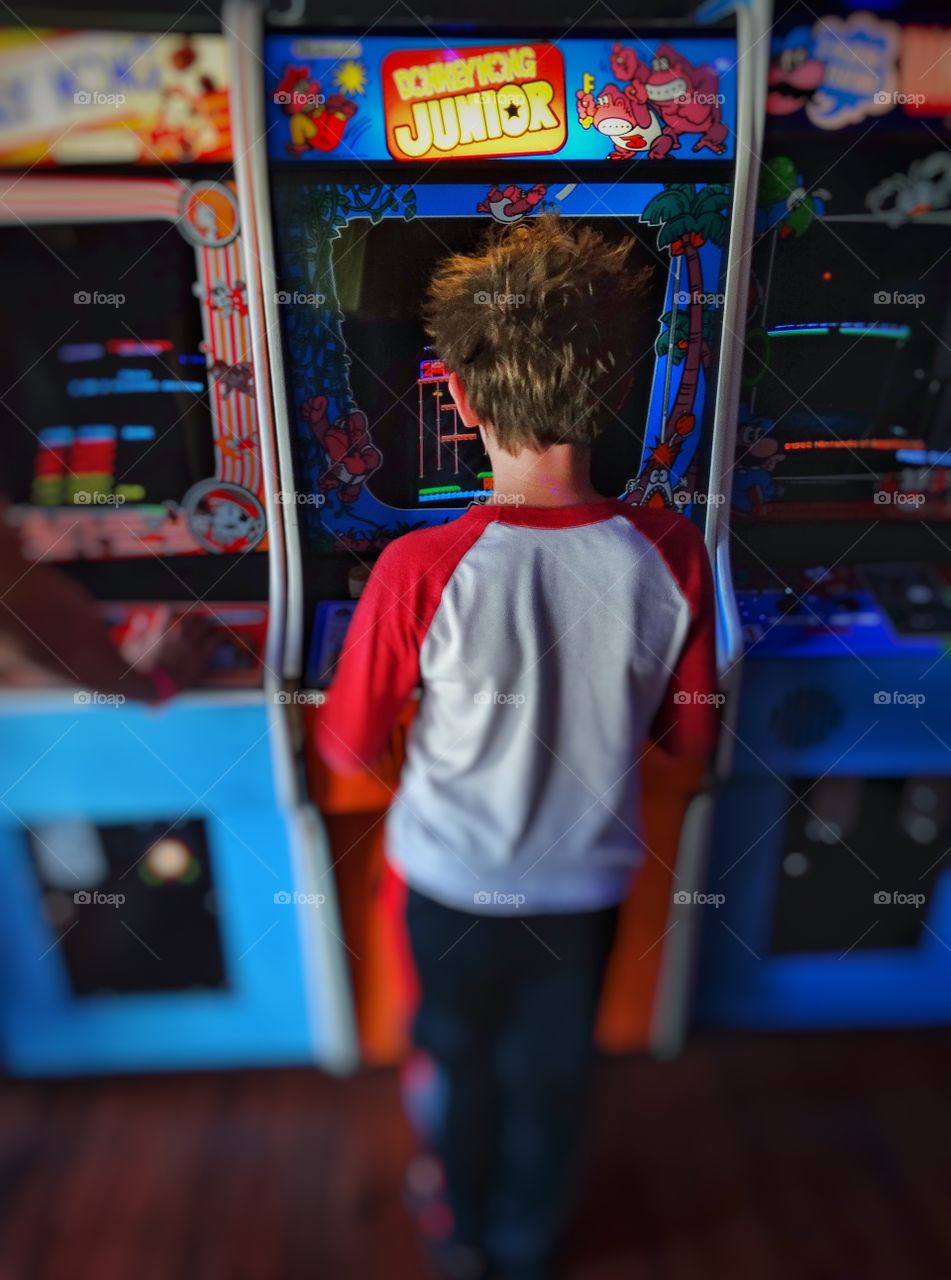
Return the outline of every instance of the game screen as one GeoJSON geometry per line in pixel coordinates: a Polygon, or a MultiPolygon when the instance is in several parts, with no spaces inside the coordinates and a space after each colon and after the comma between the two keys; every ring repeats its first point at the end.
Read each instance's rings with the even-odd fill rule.
{"type": "MultiPolygon", "coordinates": [[[[450,253],[472,251],[487,227],[484,218],[422,218],[412,222],[355,220],[348,223],[334,243],[333,265],[350,363],[350,380],[355,400],[374,427],[374,441],[388,462],[373,479],[374,492],[386,503],[399,508],[464,506],[492,490],[491,471],[477,431],[464,428],[448,392],[447,371],[428,341],[420,315],[430,278],[439,260],[450,253]]],[[[605,496],[619,496],[640,459],[651,386],[650,362],[645,360],[617,413],[605,413],[603,432],[594,449],[593,480],[605,496]]],[[[664,272],[655,270],[647,296],[641,345],[649,349],[666,282],[664,272]]],[[[632,231],[625,219],[599,219],[596,226],[609,238],[622,239],[632,231]]],[[[636,270],[652,261],[643,244],[632,249],[631,266],[636,270]]]]}
{"type": "Polygon", "coordinates": [[[288,416],[295,457],[295,488],[296,524],[308,555],[374,557],[396,536],[453,519],[473,502],[488,501],[494,482],[478,434],[461,424],[448,391],[447,371],[425,330],[421,310],[437,263],[453,253],[472,251],[501,225],[553,212],[576,226],[590,226],[613,241],[630,241],[629,268],[643,278],[632,311],[630,358],[613,403],[605,403],[592,460],[593,483],[604,495],[696,515],[704,501],[721,320],[724,258],[732,196],[728,182],[668,183],[644,181],[579,182],[555,169],[532,182],[530,169],[504,185],[487,177],[462,182],[370,183],[341,176],[325,183],[284,165],[272,173],[278,303],[285,367],[288,416]]]}
{"type": "Polygon", "coordinates": [[[70,989],[77,996],[125,995],[228,989],[217,916],[213,865],[204,822],[198,819],[95,825],[78,818],[42,823],[25,835],[42,892],[45,914],[58,945],[57,962],[64,966],[70,989]]]}
{"type": "Polygon", "coordinates": [[[214,473],[214,452],[199,301],[191,287],[195,279],[195,250],[166,222],[144,222],[0,227],[0,242],[7,299],[20,301],[4,308],[0,324],[0,378],[7,389],[0,405],[0,454],[4,495],[14,503],[47,508],[71,506],[99,509],[178,502],[193,483],[214,473]]]}
{"type": "MultiPolygon", "coordinates": [[[[947,156],[916,159],[900,151],[845,168],[836,191],[808,190],[809,178],[784,157],[767,161],[761,186],[741,416],[733,500],[737,510],[766,518],[813,515],[820,503],[826,516],[862,516],[921,516],[948,505],[947,469],[951,464],[951,260],[946,256],[951,215],[951,160],[947,156]]],[[[821,155],[812,164],[822,172],[821,155]]]]}

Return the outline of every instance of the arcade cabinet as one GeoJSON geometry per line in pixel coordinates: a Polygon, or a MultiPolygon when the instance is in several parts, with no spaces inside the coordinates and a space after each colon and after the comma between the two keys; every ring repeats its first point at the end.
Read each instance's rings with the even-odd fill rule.
{"type": "Polygon", "coordinates": [[[92,691],[56,685],[9,652],[0,656],[0,971],[0,1052],[9,1071],[32,1074],[316,1062],[342,1067],[353,1057],[349,1000],[325,845],[295,775],[289,706],[276,677],[284,620],[273,439],[257,413],[243,233],[233,177],[226,49],[220,36],[21,31],[0,39],[0,95],[9,108],[0,124],[0,239],[7,299],[0,343],[5,510],[28,557],[59,565],[93,592],[128,663],[147,664],[157,617],[200,611],[212,621],[219,643],[206,685],[156,709],[92,691]]]}
{"type": "MultiPolygon", "coordinates": [[[[432,269],[443,255],[472,248],[487,229],[551,210],[595,224],[609,237],[635,236],[637,262],[654,265],[650,310],[630,392],[599,440],[593,478],[602,492],[625,501],[676,508],[716,536],[716,485],[711,467],[715,426],[729,401],[722,336],[742,314],[748,185],[756,148],[750,85],[738,124],[738,77],[756,73],[755,37],[745,10],[740,36],[731,25],[675,31],[573,28],[565,38],[499,30],[387,32],[385,23],[358,37],[333,29],[260,31],[252,9],[236,4],[227,21],[238,34],[240,99],[247,104],[248,180],[241,195],[259,226],[275,407],[285,488],[284,516],[291,591],[284,673],[310,691],[328,686],[355,601],[380,550],[407,531],[447,522],[491,495],[492,477],[476,434],[462,428],[448,394],[441,354],[428,346],[419,311],[432,269]]],[[[362,1050],[373,1061],[395,1061],[403,1051],[414,988],[399,925],[402,888],[383,864],[381,834],[414,712],[411,702],[382,767],[360,778],[337,777],[308,755],[310,789],[326,823],[350,953],[362,1050]]],[[[666,957],[681,827],[704,781],[650,752],[646,761],[650,857],[625,914],[602,1015],[601,1042],[618,1049],[648,1046],[656,1036],[655,992],[666,957]]]]}
{"type": "Polygon", "coordinates": [[[951,1019],[951,753],[951,665],[951,434],[951,258],[951,167],[945,123],[951,104],[938,70],[951,52],[951,28],[905,26],[869,13],[814,15],[794,7],[782,16],[773,42],[741,413],[733,469],[731,567],[736,602],[733,659],[742,670],[736,717],[731,724],[733,775],[719,796],[708,890],[721,901],[705,918],[695,1017],[704,1026],[795,1028],[928,1024],[951,1019]]]}

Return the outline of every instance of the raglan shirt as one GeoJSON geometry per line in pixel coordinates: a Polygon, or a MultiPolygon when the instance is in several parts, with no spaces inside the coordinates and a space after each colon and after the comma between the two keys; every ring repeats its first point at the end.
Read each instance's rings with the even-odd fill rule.
{"type": "Polygon", "coordinates": [[[642,838],[639,765],[650,736],[672,755],[704,758],[715,746],[718,725],[713,590],[708,558],[699,531],[681,514],[604,501],[565,507],[473,506],[454,522],[405,535],[389,545],[376,564],[353,616],[331,691],[318,719],[317,749],[330,768],[347,774],[373,767],[385,750],[400,710],[418,685],[422,698],[408,737],[406,764],[386,825],[387,857],[410,886],[445,904],[476,913],[538,913],[593,910],[620,901],[628,891],[633,870],[648,854],[642,838]]]}

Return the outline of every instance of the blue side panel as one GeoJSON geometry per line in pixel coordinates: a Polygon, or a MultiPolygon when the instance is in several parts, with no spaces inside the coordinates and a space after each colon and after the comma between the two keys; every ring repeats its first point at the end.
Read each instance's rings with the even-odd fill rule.
{"type": "Polygon", "coordinates": [[[233,805],[244,809],[271,808],[275,802],[264,705],[259,703],[212,708],[171,705],[157,710],[130,702],[120,707],[79,704],[67,710],[0,711],[0,773],[6,805],[23,821],[73,814],[87,814],[94,804],[97,818],[105,821],[153,815],[182,814],[189,810],[226,813],[233,805]]]}
{"type": "MultiPolygon", "coordinates": [[[[708,890],[725,900],[704,919],[695,1017],[702,1025],[753,1028],[805,1028],[939,1024],[951,1021],[951,870],[938,869],[920,914],[922,924],[915,945],[875,949],[859,945],[859,935],[834,950],[814,952],[771,951],[770,939],[781,882],[786,822],[796,803],[798,779],[945,777],[951,772],[946,744],[947,707],[951,704],[951,666],[939,651],[919,656],[921,641],[911,641],[902,659],[871,651],[844,659],[748,658],[745,667],[732,777],[719,789],[708,890]]],[[[892,886],[869,875],[868,892],[892,886]]]]}
{"type": "Polygon", "coordinates": [[[812,777],[823,775],[882,776],[948,773],[950,762],[938,736],[946,738],[947,709],[951,695],[951,662],[940,657],[914,658],[851,657],[844,659],[823,658],[801,663],[790,658],[750,660],[745,665],[734,765],[734,774],[812,777]]]}
{"type": "Polygon", "coordinates": [[[295,887],[287,825],[274,800],[265,708],[260,705],[220,708],[173,706],[157,712],[137,706],[0,715],[0,790],[6,791],[0,837],[0,1041],[9,1070],[26,1075],[309,1062],[323,1056],[329,1032],[311,1006],[302,954],[303,912],[320,909],[287,903],[295,887]],[[70,816],[102,824],[156,820],[170,823],[186,816],[204,821],[215,896],[218,932],[226,983],[221,989],[106,995],[74,995],[60,935],[45,914],[42,889],[23,829],[70,816]]]}
{"type": "Polygon", "coordinates": [[[709,892],[724,894],[724,904],[704,919],[695,1016],[699,1025],[756,1029],[793,1029],[924,1025],[951,1022],[951,952],[945,942],[951,938],[951,871],[939,876],[929,895],[920,942],[916,947],[828,953],[770,955],[768,939],[782,856],[782,820],[791,803],[790,791],[780,781],[748,778],[729,782],[720,795],[714,840],[715,856],[707,886],[709,892]]]}

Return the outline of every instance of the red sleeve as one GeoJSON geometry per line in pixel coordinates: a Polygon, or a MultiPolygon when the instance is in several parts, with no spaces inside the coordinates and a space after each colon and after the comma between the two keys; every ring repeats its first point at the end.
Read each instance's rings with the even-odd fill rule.
{"type": "Polygon", "coordinates": [[[323,761],[338,774],[354,774],[372,768],[385,753],[398,718],[414,688],[420,683],[419,653],[446,584],[464,554],[481,533],[482,525],[461,519],[452,524],[409,533],[389,544],[376,562],[352,618],[326,703],[318,712],[315,745],[323,761]]]}
{"type": "Polygon", "coordinates": [[[326,764],[337,773],[353,774],[373,767],[384,754],[400,712],[419,681],[419,642],[417,621],[412,612],[413,596],[406,593],[405,569],[394,543],[383,551],[371,573],[352,618],[327,700],[317,716],[316,749],[326,764]]]}
{"type": "Polygon", "coordinates": [[[654,722],[652,733],[663,750],[679,758],[704,759],[712,755],[717,743],[723,697],[719,692],[716,663],[716,618],[713,580],[709,558],[700,532],[681,516],[676,516],[683,524],[676,538],[659,538],[655,544],[666,560],[690,608],[691,619],[686,637],[667,685],[663,700],[654,722]]]}

